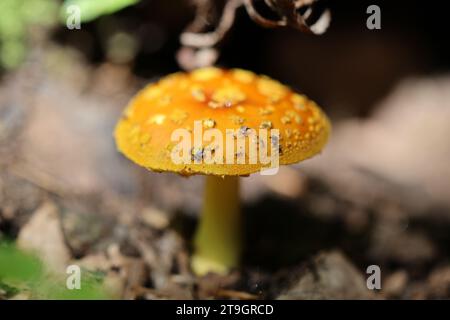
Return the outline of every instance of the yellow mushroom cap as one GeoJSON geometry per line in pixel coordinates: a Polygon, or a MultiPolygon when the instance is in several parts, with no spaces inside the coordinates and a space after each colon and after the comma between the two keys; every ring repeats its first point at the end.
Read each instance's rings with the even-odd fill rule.
{"type": "MultiPolygon", "coordinates": [[[[172,140],[172,133],[179,128],[193,132],[195,122],[201,121],[203,132],[214,128],[221,131],[226,140],[226,130],[240,130],[253,129],[258,133],[260,129],[278,129],[279,157],[279,164],[292,164],[309,158],[320,152],[326,143],[330,132],[330,123],[323,111],[312,101],[305,96],[294,92],[289,88],[266,76],[260,76],[248,71],[240,69],[227,70],[210,67],[195,70],[189,73],[175,73],[147,86],[134,97],[124,112],[115,129],[115,138],[119,150],[130,159],[140,165],[154,171],[169,171],[184,175],[203,174],[226,176],[231,175],[249,175],[268,166],[261,163],[225,163],[225,150],[223,163],[175,163],[170,156],[177,142],[172,140]]],[[[202,147],[212,144],[208,140],[202,147]]]]}

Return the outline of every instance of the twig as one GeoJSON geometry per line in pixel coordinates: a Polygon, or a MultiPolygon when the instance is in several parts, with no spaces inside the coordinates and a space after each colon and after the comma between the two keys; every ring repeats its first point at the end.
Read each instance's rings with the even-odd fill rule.
{"type": "Polygon", "coordinates": [[[216,293],[216,297],[244,300],[257,300],[258,296],[255,295],[250,293],[240,291],[224,289],[219,289],[216,293]]]}
{"type": "Polygon", "coordinates": [[[214,0],[193,0],[196,7],[196,14],[194,20],[185,30],[180,36],[180,40],[182,47],[177,54],[177,60],[181,67],[188,70],[201,67],[212,65],[217,61],[219,54],[217,47],[224,38],[233,25],[236,15],[236,11],[239,7],[244,6],[251,19],[262,26],[271,28],[289,26],[307,33],[317,34],[321,34],[325,32],[331,20],[331,16],[329,10],[323,10],[317,20],[310,25],[308,22],[311,18],[316,9],[315,4],[320,0],[264,0],[265,4],[278,15],[279,20],[273,20],[265,18],[259,13],[255,7],[256,0],[227,0],[225,4],[217,26],[213,31],[208,32],[204,32],[209,23],[207,19],[215,8],[213,4],[214,0]],[[306,9],[302,15],[298,10],[303,8],[306,9]]]}
{"type": "MultiPolygon", "coordinates": [[[[181,43],[185,46],[195,47],[197,48],[212,47],[218,44],[218,43],[226,34],[229,30],[233,24],[235,17],[235,13],[236,9],[242,5],[242,0],[229,0],[226,4],[224,8],[222,16],[219,23],[217,27],[214,31],[205,33],[189,32],[183,32],[180,37],[181,43]]],[[[203,10],[197,10],[197,14],[205,12],[203,10]]],[[[194,21],[199,20],[198,15],[194,21]]]]}
{"type": "Polygon", "coordinates": [[[258,0],[244,0],[247,11],[252,20],[265,27],[280,27],[289,26],[307,33],[318,34],[323,34],[327,29],[331,20],[331,15],[329,10],[324,10],[316,21],[311,26],[307,22],[308,18],[310,18],[314,9],[314,6],[319,0],[266,0],[265,2],[269,7],[271,9],[277,13],[280,18],[279,20],[272,20],[262,17],[255,8],[255,2],[258,0]],[[297,11],[302,8],[306,8],[306,11],[302,15],[297,11]]]}

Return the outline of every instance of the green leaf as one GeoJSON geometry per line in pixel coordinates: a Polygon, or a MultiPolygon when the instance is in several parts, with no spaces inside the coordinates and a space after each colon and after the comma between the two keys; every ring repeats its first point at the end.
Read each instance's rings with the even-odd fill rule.
{"type": "Polygon", "coordinates": [[[20,251],[11,245],[9,244],[0,244],[0,280],[25,281],[33,281],[41,277],[43,273],[43,266],[39,259],[27,253],[20,251]]]}
{"type": "Polygon", "coordinates": [[[97,272],[91,272],[87,270],[82,270],[81,285],[80,289],[69,290],[66,285],[66,275],[50,273],[39,259],[32,255],[19,250],[9,243],[0,243],[0,298],[3,295],[9,298],[22,291],[30,292],[32,299],[72,300],[102,300],[110,298],[103,287],[104,274],[97,272]]]}
{"type": "Polygon", "coordinates": [[[70,290],[66,288],[65,278],[60,278],[52,276],[47,277],[41,281],[38,286],[32,289],[33,294],[36,298],[40,299],[63,300],[104,300],[109,298],[102,286],[103,280],[98,281],[87,275],[89,271],[83,270],[81,281],[80,289],[74,289],[70,290]]]}
{"type": "Polygon", "coordinates": [[[37,26],[46,28],[47,29],[58,22],[58,15],[61,5],[61,1],[51,0],[0,0],[0,69],[13,69],[19,66],[26,56],[27,52],[27,44],[29,31],[37,26]]]}
{"type": "Polygon", "coordinates": [[[19,292],[19,289],[18,289],[0,281],[0,300],[3,298],[9,298],[15,295],[19,292]]]}
{"type": "Polygon", "coordinates": [[[138,3],[140,0],[78,0],[66,0],[62,7],[61,16],[64,22],[66,21],[70,14],[70,10],[68,10],[71,6],[75,6],[79,8],[81,16],[81,22],[86,22],[91,21],[103,15],[108,15],[116,12],[127,7],[138,3]]]}

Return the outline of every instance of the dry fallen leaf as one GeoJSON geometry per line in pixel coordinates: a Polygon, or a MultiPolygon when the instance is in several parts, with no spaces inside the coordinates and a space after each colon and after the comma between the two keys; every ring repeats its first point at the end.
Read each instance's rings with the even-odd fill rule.
{"type": "Polygon", "coordinates": [[[64,236],[61,227],[58,210],[56,206],[53,202],[46,202],[34,213],[28,222],[21,230],[18,236],[17,243],[18,247],[25,250],[31,251],[38,255],[46,264],[52,270],[58,272],[65,272],[66,267],[70,259],[70,253],[68,247],[66,246],[64,236]]]}

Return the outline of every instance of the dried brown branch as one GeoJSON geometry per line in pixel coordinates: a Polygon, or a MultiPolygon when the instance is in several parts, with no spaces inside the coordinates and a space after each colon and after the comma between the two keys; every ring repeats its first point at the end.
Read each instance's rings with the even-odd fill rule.
{"type": "MultiPolygon", "coordinates": [[[[199,48],[206,47],[212,47],[218,44],[218,43],[226,34],[232,26],[234,22],[236,9],[242,5],[242,0],[229,0],[225,5],[220,21],[217,27],[214,31],[205,33],[198,33],[200,24],[196,23],[195,24],[197,30],[184,32],[181,35],[180,40],[183,45],[193,47],[199,48]]],[[[197,21],[203,20],[197,15],[201,14],[205,14],[205,8],[201,9],[198,9],[196,17],[194,21],[199,20],[197,21]]]]}
{"type": "Polygon", "coordinates": [[[219,55],[218,50],[214,48],[223,39],[234,23],[236,9],[242,5],[242,0],[229,0],[225,3],[222,15],[216,28],[210,32],[203,32],[208,25],[208,17],[214,9],[213,1],[205,0],[197,0],[193,2],[196,6],[196,15],[193,21],[180,36],[180,40],[182,47],[177,54],[177,61],[182,68],[188,70],[214,64],[217,60],[219,55]]]}
{"type": "Polygon", "coordinates": [[[244,0],[247,12],[252,19],[259,24],[266,27],[270,27],[289,26],[300,30],[307,33],[320,34],[324,33],[328,27],[331,20],[331,15],[329,10],[324,10],[316,21],[311,26],[307,22],[308,18],[310,18],[315,8],[314,6],[319,0],[265,0],[266,5],[275,12],[281,18],[278,20],[272,20],[262,17],[258,12],[255,7],[256,0],[244,0]],[[305,7],[306,11],[301,15],[298,10],[305,7]]]}
{"type": "Polygon", "coordinates": [[[180,36],[180,40],[182,47],[177,54],[177,60],[181,67],[188,70],[214,64],[220,54],[216,48],[223,39],[234,23],[236,11],[239,7],[244,6],[251,19],[257,23],[265,27],[282,27],[289,26],[300,30],[307,33],[317,34],[321,34],[325,32],[331,20],[331,16],[329,10],[324,10],[319,17],[310,25],[307,20],[312,17],[312,13],[316,11],[315,4],[320,0],[264,0],[264,3],[279,16],[279,20],[273,20],[263,17],[258,11],[255,6],[256,0],[226,0],[224,7],[216,28],[212,31],[207,32],[203,31],[209,26],[208,18],[215,7],[212,0],[193,0],[196,7],[196,14],[194,20],[185,30],[180,36]],[[299,11],[299,9],[306,9],[302,15],[299,11]]]}
{"type": "MultiPolygon", "coordinates": [[[[260,15],[254,6],[254,1],[252,0],[244,0],[244,3],[247,11],[252,20],[261,25],[261,26],[273,28],[271,27],[277,27],[286,26],[286,20],[283,18],[277,21],[267,19],[260,15]]],[[[271,6],[270,2],[268,5],[271,6]]]]}

